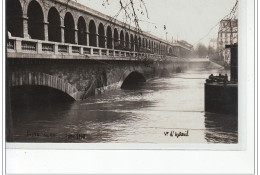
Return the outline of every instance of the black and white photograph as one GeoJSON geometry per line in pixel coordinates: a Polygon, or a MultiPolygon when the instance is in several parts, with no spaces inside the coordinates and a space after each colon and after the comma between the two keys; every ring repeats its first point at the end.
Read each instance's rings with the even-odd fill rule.
{"type": "MultiPolygon", "coordinates": [[[[6,143],[82,143],[86,145],[94,143],[111,143],[130,144],[135,143],[148,144],[206,144],[213,145],[217,144],[236,145],[240,143],[239,139],[238,100],[239,68],[238,61],[240,57],[238,53],[239,39],[239,0],[75,0],[5,0],[5,42],[6,46],[5,69],[5,133],[6,143]]],[[[145,145],[140,149],[146,149],[145,145]]]]}

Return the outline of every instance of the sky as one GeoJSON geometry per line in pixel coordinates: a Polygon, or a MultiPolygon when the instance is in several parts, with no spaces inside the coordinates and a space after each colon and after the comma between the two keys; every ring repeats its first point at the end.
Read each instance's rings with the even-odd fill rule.
{"type": "MultiPolygon", "coordinates": [[[[188,42],[193,45],[195,44],[202,43],[208,45],[210,38],[217,38],[217,34],[218,28],[216,25],[222,18],[229,14],[235,4],[236,0],[144,0],[148,13],[148,18],[145,12],[145,7],[143,10],[145,15],[141,14],[140,4],[140,0],[134,0],[136,9],[140,9],[139,11],[137,10],[138,15],[139,23],[143,31],[145,31],[157,36],[163,39],[166,39],[171,42],[177,40],[184,40],[188,42]],[[164,25],[166,26],[166,30],[164,29],[164,25]],[[211,29],[215,26],[216,26],[212,31],[211,29]]],[[[107,0],[78,0],[76,1],[98,11],[110,16],[115,16],[119,11],[120,7],[119,0],[108,0],[107,4],[107,0]]],[[[125,16],[122,12],[117,18],[118,20],[125,21],[126,20],[125,16]]],[[[123,2],[127,2],[130,0],[123,0],[123,2]]],[[[130,24],[134,26],[133,22],[130,24]]]]}

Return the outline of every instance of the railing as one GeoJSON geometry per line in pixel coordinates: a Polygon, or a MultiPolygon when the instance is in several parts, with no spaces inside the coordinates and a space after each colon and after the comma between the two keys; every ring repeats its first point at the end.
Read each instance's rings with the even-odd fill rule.
{"type": "Polygon", "coordinates": [[[120,52],[119,51],[115,51],[115,56],[120,56],[120,52]]]}
{"type": "Polygon", "coordinates": [[[7,42],[7,46],[6,44],[7,49],[9,49],[14,50],[15,48],[15,40],[9,39],[7,42]]]}
{"type": "Polygon", "coordinates": [[[58,54],[59,55],[77,56],[81,56],[85,59],[85,55],[90,55],[104,57],[102,56],[108,56],[112,58],[126,59],[130,59],[135,58],[135,59],[142,58],[151,58],[158,59],[167,58],[167,56],[150,53],[143,53],[132,51],[118,50],[103,48],[81,45],[62,43],[47,41],[29,39],[14,37],[10,37],[7,42],[6,45],[7,49],[7,53],[21,53],[40,54],[44,54],[53,58],[53,54],[58,56],[55,58],[59,58],[58,54]]]}
{"type": "Polygon", "coordinates": [[[36,45],[37,43],[36,42],[26,41],[22,41],[22,50],[27,51],[36,51],[36,45]]]}
{"type": "Polygon", "coordinates": [[[107,55],[107,50],[101,50],[101,54],[103,55],[107,55]]]}
{"type": "Polygon", "coordinates": [[[93,49],[93,54],[95,55],[99,55],[99,49],[93,49]]]}
{"type": "Polygon", "coordinates": [[[83,48],[83,54],[91,54],[91,48],[83,48]]]}
{"type": "Polygon", "coordinates": [[[114,56],[114,51],[113,50],[109,50],[109,56],[114,56]]]}
{"type": "Polygon", "coordinates": [[[68,51],[68,47],[65,45],[58,45],[58,52],[61,53],[67,53],[68,51]]]}
{"type": "Polygon", "coordinates": [[[54,52],[54,46],[56,45],[47,43],[42,43],[42,51],[49,52],[54,52]]]}
{"type": "Polygon", "coordinates": [[[80,54],[80,47],[72,46],[72,53],[75,53],[80,54]]]}

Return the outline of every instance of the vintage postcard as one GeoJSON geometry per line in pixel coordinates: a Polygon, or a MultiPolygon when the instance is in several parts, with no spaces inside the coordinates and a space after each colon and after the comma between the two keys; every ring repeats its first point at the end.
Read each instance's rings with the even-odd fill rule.
{"type": "MultiPolygon", "coordinates": [[[[206,144],[209,148],[219,144],[229,146],[228,149],[241,143],[239,127],[243,125],[239,121],[238,102],[239,67],[238,62],[240,58],[238,53],[239,39],[239,8],[240,2],[236,0],[168,0],[161,1],[155,0],[51,0],[5,0],[6,38],[6,69],[5,73],[6,85],[6,140],[8,146],[30,143],[31,147],[38,143],[69,143],[80,143],[85,148],[92,144],[142,144],[141,147],[129,147],[135,149],[148,149],[150,145],[157,145],[157,149],[164,149],[159,144],[167,144],[167,148],[173,148],[178,144],[180,148],[186,148],[179,145],[206,144]]],[[[123,148],[119,146],[111,149],[123,148]]]]}

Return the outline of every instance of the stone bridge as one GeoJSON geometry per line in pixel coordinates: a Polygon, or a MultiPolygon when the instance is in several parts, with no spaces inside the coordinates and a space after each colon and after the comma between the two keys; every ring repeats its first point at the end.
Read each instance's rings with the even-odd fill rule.
{"type": "MultiPolygon", "coordinates": [[[[113,50],[139,52],[160,55],[165,55],[183,57],[189,54],[193,46],[185,42],[171,43],[148,33],[138,30],[135,28],[122,22],[82,5],[71,0],[6,0],[6,12],[7,30],[9,36],[35,40],[48,41],[41,44],[37,44],[32,41],[24,41],[21,43],[24,50],[31,50],[36,49],[41,51],[41,47],[44,52],[49,51],[60,51],[65,53],[70,52],[76,53],[81,52],[87,54],[98,53],[98,48],[105,48],[98,54],[118,55],[118,51],[114,53],[113,50]],[[67,43],[71,44],[71,47],[63,46],[61,43],[67,43]],[[88,47],[82,47],[81,51],[78,46],[90,46],[88,47]],[[60,43],[59,45],[54,46],[54,42],[60,43]],[[57,49],[53,48],[57,46],[57,49]]],[[[10,38],[8,47],[11,48],[15,38],[10,38]]]]}
{"type": "Polygon", "coordinates": [[[71,99],[78,100],[86,99],[88,96],[101,93],[106,90],[118,88],[123,88],[127,89],[139,82],[144,82],[149,79],[155,77],[160,77],[169,75],[170,73],[183,71],[189,69],[195,63],[193,63],[179,59],[174,62],[134,61],[102,60],[53,60],[41,59],[37,60],[33,59],[13,59],[8,62],[8,83],[9,87],[14,87],[35,86],[33,87],[41,86],[56,89],[71,97],[71,99]]]}
{"type": "MultiPolygon", "coordinates": [[[[192,49],[192,46],[186,42],[181,42],[171,43],[143,31],[138,30],[131,26],[73,1],[63,0],[6,0],[7,41],[6,45],[7,57],[7,84],[11,89],[17,89],[27,87],[44,87],[57,90],[72,99],[77,100],[85,99],[90,95],[101,93],[106,90],[119,87],[124,88],[129,88],[138,82],[143,82],[153,77],[164,76],[172,72],[178,72],[188,69],[193,65],[192,61],[182,58],[188,56],[192,49]]],[[[210,62],[205,61],[206,65],[210,62]]]]}

